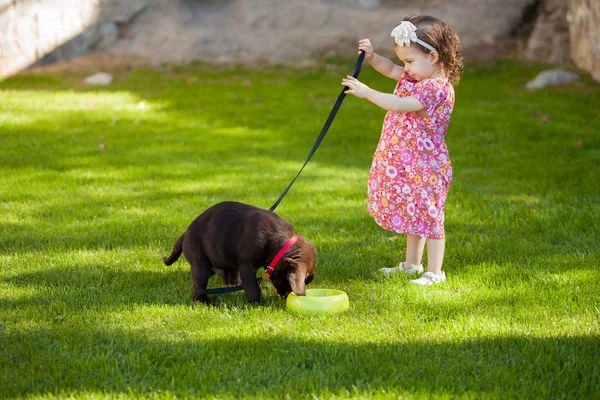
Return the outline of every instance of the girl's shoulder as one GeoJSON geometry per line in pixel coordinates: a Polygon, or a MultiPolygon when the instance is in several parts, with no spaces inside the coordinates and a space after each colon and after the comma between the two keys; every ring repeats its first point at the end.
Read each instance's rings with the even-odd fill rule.
{"type": "Polygon", "coordinates": [[[404,71],[400,77],[399,82],[405,81],[411,83],[416,84],[417,82],[411,75],[410,76],[406,70],[404,70],[404,71]]]}
{"type": "Polygon", "coordinates": [[[444,79],[433,78],[435,79],[425,79],[418,82],[413,91],[412,96],[418,100],[422,105],[427,115],[431,118],[441,105],[445,104],[448,109],[449,107],[449,114],[452,110],[455,99],[454,89],[451,83],[444,79]]]}
{"type": "Polygon", "coordinates": [[[418,82],[415,86],[418,89],[440,89],[449,91],[454,92],[453,86],[451,82],[444,78],[430,78],[428,79],[424,79],[418,82]]]}
{"type": "Polygon", "coordinates": [[[448,99],[452,99],[453,101],[455,95],[453,86],[451,82],[445,79],[441,78],[433,78],[429,79],[425,79],[418,82],[414,87],[414,92],[417,93],[428,94],[435,95],[439,101],[441,98],[448,99]]]}
{"type": "Polygon", "coordinates": [[[394,93],[396,95],[409,96],[417,83],[405,70],[398,80],[394,93]]]}

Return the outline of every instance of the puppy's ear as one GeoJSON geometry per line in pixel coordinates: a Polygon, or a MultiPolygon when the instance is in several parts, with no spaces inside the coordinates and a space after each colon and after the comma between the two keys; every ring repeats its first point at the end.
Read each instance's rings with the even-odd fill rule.
{"type": "Polygon", "coordinates": [[[285,258],[285,262],[289,264],[288,273],[288,281],[293,292],[298,296],[305,296],[305,285],[304,274],[299,267],[299,263],[295,260],[290,258],[285,258]]]}

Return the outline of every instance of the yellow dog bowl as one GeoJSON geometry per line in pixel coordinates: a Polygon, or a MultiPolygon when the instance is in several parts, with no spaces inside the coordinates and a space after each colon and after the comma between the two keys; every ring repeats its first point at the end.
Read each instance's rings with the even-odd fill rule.
{"type": "Polygon", "coordinates": [[[346,293],[340,290],[328,289],[306,289],[306,296],[297,296],[293,293],[290,293],[287,298],[286,305],[289,310],[300,313],[327,313],[331,314],[341,312],[347,310],[349,307],[349,299],[346,293]]]}

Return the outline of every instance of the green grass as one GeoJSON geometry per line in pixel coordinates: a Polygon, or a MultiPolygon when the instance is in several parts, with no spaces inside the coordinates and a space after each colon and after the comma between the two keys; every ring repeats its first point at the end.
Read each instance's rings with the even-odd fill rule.
{"type": "MultiPolygon", "coordinates": [[[[505,60],[492,65],[469,65],[457,90],[457,101],[447,139],[454,166],[454,180],[446,208],[446,284],[428,288],[413,287],[405,276],[384,277],[377,271],[404,258],[405,239],[380,229],[366,213],[366,187],[371,158],[378,140],[384,111],[356,98],[347,98],[322,146],[277,211],[318,247],[318,266],[312,287],[337,288],[348,292],[351,310],[335,316],[301,316],[292,314],[267,284],[262,305],[248,306],[241,293],[220,296],[212,308],[190,301],[189,265],[183,260],[168,268],[160,261],[194,217],[214,203],[232,199],[268,209],[301,166],[341,87],[341,77],[351,72],[354,60],[346,60],[331,68],[308,70],[274,67],[261,70],[216,68],[200,64],[119,74],[117,82],[104,89],[83,86],[83,75],[17,76],[0,84],[0,398],[600,398],[599,242],[600,238],[600,85],[586,77],[571,86],[528,92],[522,86],[542,68],[505,60]],[[533,114],[550,116],[546,122],[533,114]]],[[[391,92],[395,84],[366,67],[360,77],[374,88],[391,92]]]]}

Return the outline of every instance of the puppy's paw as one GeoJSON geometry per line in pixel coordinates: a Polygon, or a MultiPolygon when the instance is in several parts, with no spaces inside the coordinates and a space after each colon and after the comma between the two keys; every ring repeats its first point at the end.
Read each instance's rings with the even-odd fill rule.
{"type": "Polygon", "coordinates": [[[190,296],[193,300],[201,302],[206,304],[210,304],[210,302],[207,295],[205,294],[198,294],[196,290],[192,290],[190,296]]]}

